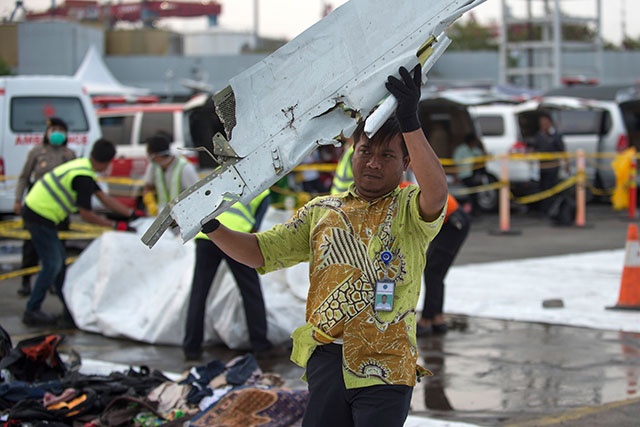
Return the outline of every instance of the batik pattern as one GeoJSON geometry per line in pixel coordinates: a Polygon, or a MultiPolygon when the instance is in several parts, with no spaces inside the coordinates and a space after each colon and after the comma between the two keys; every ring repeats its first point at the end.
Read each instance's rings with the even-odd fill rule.
{"type": "MultiPolygon", "coordinates": [[[[343,363],[345,382],[349,388],[378,384],[415,384],[418,352],[415,337],[415,309],[421,289],[421,279],[428,243],[436,234],[442,222],[441,218],[431,223],[426,223],[420,219],[418,207],[419,190],[414,186],[393,192],[370,203],[352,193],[316,198],[300,209],[289,222],[257,235],[265,260],[265,267],[260,270],[267,271],[308,260],[310,264],[310,287],[307,300],[306,320],[328,336],[343,340],[343,363]],[[396,282],[393,312],[375,312],[373,306],[375,283],[385,277],[396,282]],[[381,260],[380,256],[387,249],[393,256],[387,267],[381,260]]],[[[317,336],[318,344],[327,340],[317,336]]]]}

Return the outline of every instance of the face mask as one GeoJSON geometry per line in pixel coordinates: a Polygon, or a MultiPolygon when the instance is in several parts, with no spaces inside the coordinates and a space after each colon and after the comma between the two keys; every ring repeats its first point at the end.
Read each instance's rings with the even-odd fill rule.
{"type": "Polygon", "coordinates": [[[54,131],[49,134],[49,141],[51,145],[57,146],[61,145],[65,142],[66,138],[66,136],[63,132],[54,131]]]}

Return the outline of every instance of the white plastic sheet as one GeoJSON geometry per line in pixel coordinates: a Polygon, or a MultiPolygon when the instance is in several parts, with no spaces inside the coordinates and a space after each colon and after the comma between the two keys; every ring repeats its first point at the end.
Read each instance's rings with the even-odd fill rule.
{"type": "MultiPolygon", "coordinates": [[[[167,232],[151,250],[141,243],[136,233],[108,232],[92,242],[69,269],[64,289],[65,298],[79,329],[114,337],[123,337],[138,341],[156,344],[180,345],[183,339],[194,261],[195,245],[192,240],[183,245],[181,239],[167,232]]],[[[260,276],[267,311],[268,337],[275,344],[287,342],[292,331],[304,323],[304,311],[308,282],[308,264],[301,264],[294,271],[284,270],[260,276]]],[[[205,320],[205,342],[222,343],[233,349],[250,349],[248,331],[240,293],[226,264],[222,263],[208,296],[205,320]]],[[[263,229],[287,219],[292,213],[270,209],[263,222],[263,229]]],[[[152,219],[139,219],[134,225],[142,231],[152,219]]]]}

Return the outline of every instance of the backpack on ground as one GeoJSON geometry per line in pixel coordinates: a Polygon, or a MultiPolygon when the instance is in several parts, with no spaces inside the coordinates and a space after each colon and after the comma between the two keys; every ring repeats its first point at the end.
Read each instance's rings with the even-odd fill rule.
{"type": "Polygon", "coordinates": [[[43,335],[21,341],[0,361],[0,369],[7,369],[16,380],[28,382],[41,382],[61,379],[66,374],[67,370],[65,365],[61,359],[57,349],[64,338],[64,335],[54,334],[43,335]]]}

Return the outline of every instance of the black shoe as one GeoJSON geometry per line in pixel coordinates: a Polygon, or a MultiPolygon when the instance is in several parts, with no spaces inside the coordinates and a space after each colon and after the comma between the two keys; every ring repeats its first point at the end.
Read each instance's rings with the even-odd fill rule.
{"type": "Polygon", "coordinates": [[[77,326],[72,316],[67,312],[66,312],[56,317],[56,326],[66,329],[77,329],[77,326]]]}
{"type": "Polygon", "coordinates": [[[52,326],[56,325],[56,317],[50,315],[38,310],[34,311],[25,311],[23,315],[22,321],[25,325],[30,326],[52,326]]]}
{"type": "Polygon", "coordinates": [[[436,335],[443,335],[447,333],[448,331],[448,326],[445,322],[441,324],[432,324],[431,329],[433,334],[436,335]]]}
{"type": "Polygon", "coordinates": [[[196,351],[189,351],[183,350],[184,356],[184,360],[189,362],[194,361],[201,361],[203,353],[202,350],[196,351]]]}
{"type": "Polygon", "coordinates": [[[19,296],[26,297],[30,295],[31,293],[31,287],[30,283],[22,283],[21,287],[19,288],[17,292],[19,296]]]}
{"type": "Polygon", "coordinates": [[[419,324],[416,324],[416,336],[418,337],[422,337],[431,336],[432,334],[432,327],[430,326],[423,326],[419,324]]]}

